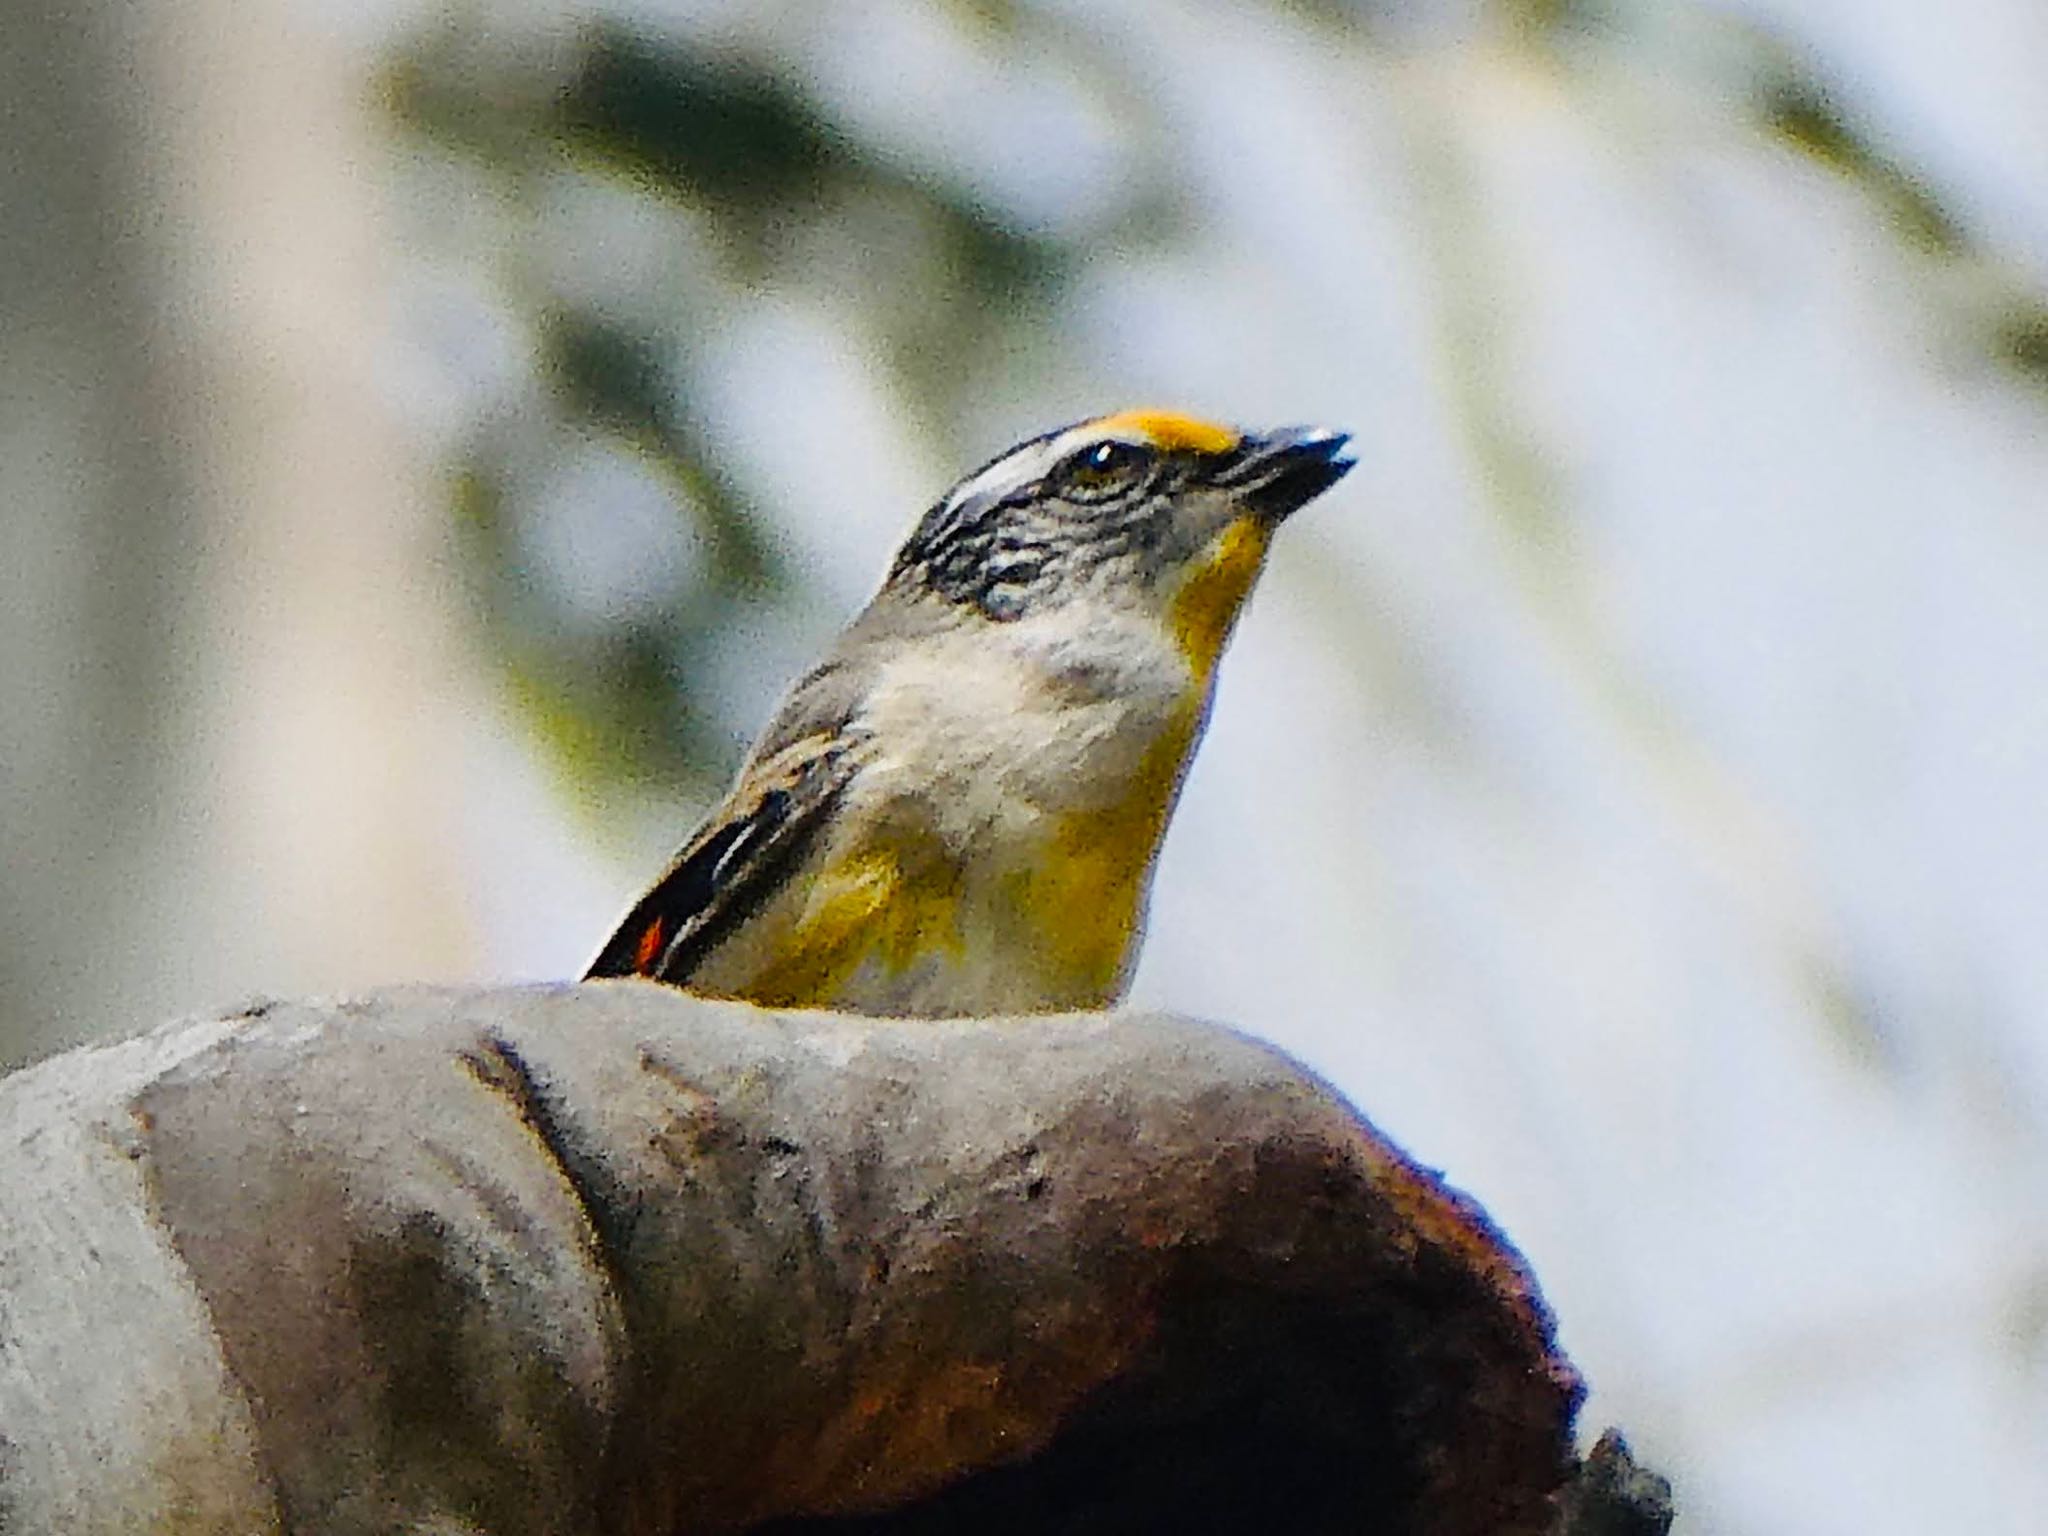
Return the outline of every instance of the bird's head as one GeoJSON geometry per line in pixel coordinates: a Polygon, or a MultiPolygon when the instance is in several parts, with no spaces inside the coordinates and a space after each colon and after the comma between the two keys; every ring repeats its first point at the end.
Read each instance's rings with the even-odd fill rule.
{"type": "Polygon", "coordinates": [[[1271,533],[1287,516],[1332,486],[1352,467],[1347,434],[1322,428],[1288,428],[1255,434],[1165,411],[1131,410],[1078,423],[1025,441],[960,481],[926,514],[898,554],[888,584],[898,592],[921,591],[1000,623],[1082,603],[1151,613],[1174,629],[1191,661],[1205,671],[1212,665],[1264,561],[1271,533]]]}

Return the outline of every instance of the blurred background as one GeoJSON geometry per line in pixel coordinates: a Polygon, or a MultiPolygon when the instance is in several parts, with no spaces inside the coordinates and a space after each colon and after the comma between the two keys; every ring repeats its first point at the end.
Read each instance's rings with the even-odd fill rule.
{"type": "Polygon", "coordinates": [[[1592,1388],[1587,1427],[1618,1421],[1678,1481],[1686,1530],[1707,1534],[2048,1530],[2048,13],[2034,0],[1297,0],[1293,3],[711,0],[573,5],[377,0],[11,0],[0,90],[0,1062],[263,993],[571,976],[720,788],[780,688],[864,598],[910,520],[962,471],[1039,428],[1131,403],[1354,430],[1362,467],[1289,529],[1227,664],[1215,720],[1164,858],[1139,1000],[1238,1023],[1301,1056],[1492,1211],[1534,1261],[1592,1388]]]}

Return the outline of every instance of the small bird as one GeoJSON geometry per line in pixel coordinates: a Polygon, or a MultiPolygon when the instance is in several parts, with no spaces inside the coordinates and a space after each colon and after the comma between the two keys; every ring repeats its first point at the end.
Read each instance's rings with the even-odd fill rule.
{"type": "Polygon", "coordinates": [[[1210,709],[1219,658],[1281,522],[1352,468],[1344,432],[1300,427],[1255,434],[1165,411],[1133,409],[1048,432],[1010,450],[956,484],[916,525],[875,595],[822,662],[794,684],[728,794],[600,951],[588,977],[645,976],[714,997],[895,1016],[989,1015],[1104,1008],[1123,995],[1136,961],[1158,848],[1210,709]]]}

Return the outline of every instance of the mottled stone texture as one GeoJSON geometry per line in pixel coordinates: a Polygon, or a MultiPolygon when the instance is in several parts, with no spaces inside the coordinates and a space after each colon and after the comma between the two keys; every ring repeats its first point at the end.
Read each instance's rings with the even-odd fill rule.
{"type": "Polygon", "coordinates": [[[722,1532],[1524,1532],[1661,1530],[1660,1495],[1611,1453],[1579,1470],[1570,1439],[1579,1389],[1528,1274],[1478,1211],[1392,1147],[1323,1086],[1271,1050],[1214,1027],[1133,1014],[987,1022],[884,1022],[758,1011],[625,981],[550,989],[396,991],[338,1004],[275,1004],[56,1059],[0,1084],[0,1528],[8,1532],[641,1533],[722,1532]]]}

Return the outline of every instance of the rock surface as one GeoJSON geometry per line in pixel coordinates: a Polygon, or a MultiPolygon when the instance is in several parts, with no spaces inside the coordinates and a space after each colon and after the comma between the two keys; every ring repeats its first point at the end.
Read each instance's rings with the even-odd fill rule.
{"type": "Polygon", "coordinates": [[[1216,1027],[1130,1014],[962,1023],[769,1014],[632,982],[514,990],[400,990],[335,1004],[272,1004],[57,1058],[0,1083],[0,1531],[562,1533],[1030,1531],[1550,1532],[1614,1502],[1575,1474],[1571,1434],[1580,1389],[1527,1272],[1483,1218],[1286,1058],[1216,1027]]]}

